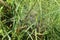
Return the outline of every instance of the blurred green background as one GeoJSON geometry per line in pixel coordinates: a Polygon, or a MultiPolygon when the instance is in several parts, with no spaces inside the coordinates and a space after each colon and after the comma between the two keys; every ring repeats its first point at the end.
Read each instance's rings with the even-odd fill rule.
{"type": "Polygon", "coordinates": [[[60,0],[0,0],[0,40],[60,40],[60,0]]]}

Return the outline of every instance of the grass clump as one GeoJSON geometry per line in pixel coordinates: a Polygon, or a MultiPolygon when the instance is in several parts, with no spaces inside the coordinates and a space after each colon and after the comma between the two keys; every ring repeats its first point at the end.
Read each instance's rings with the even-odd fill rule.
{"type": "Polygon", "coordinates": [[[60,40],[60,1],[58,0],[0,0],[0,40],[60,40]]]}

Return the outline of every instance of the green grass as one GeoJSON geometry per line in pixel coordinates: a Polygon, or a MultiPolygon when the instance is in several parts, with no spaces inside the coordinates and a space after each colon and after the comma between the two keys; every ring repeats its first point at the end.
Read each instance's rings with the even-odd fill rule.
{"type": "Polygon", "coordinates": [[[0,40],[60,40],[60,0],[7,0],[5,1],[1,0],[0,3],[0,40]]]}

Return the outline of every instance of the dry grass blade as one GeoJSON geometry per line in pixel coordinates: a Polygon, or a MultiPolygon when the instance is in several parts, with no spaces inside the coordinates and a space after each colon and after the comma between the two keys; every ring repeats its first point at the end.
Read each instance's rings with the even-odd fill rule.
{"type": "Polygon", "coordinates": [[[5,2],[2,0],[0,0],[0,4],[1,4],[9,9],[11,9],[11,6],[10,6],[5,2]]]}

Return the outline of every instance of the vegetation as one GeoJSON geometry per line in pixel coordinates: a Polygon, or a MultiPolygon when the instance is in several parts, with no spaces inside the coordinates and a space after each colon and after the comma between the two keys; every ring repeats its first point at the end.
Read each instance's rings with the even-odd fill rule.
{"type": "Polygon", "coordinates": [[[60,40],[60,0],[0,0],[0,40],[60,40]]]}

